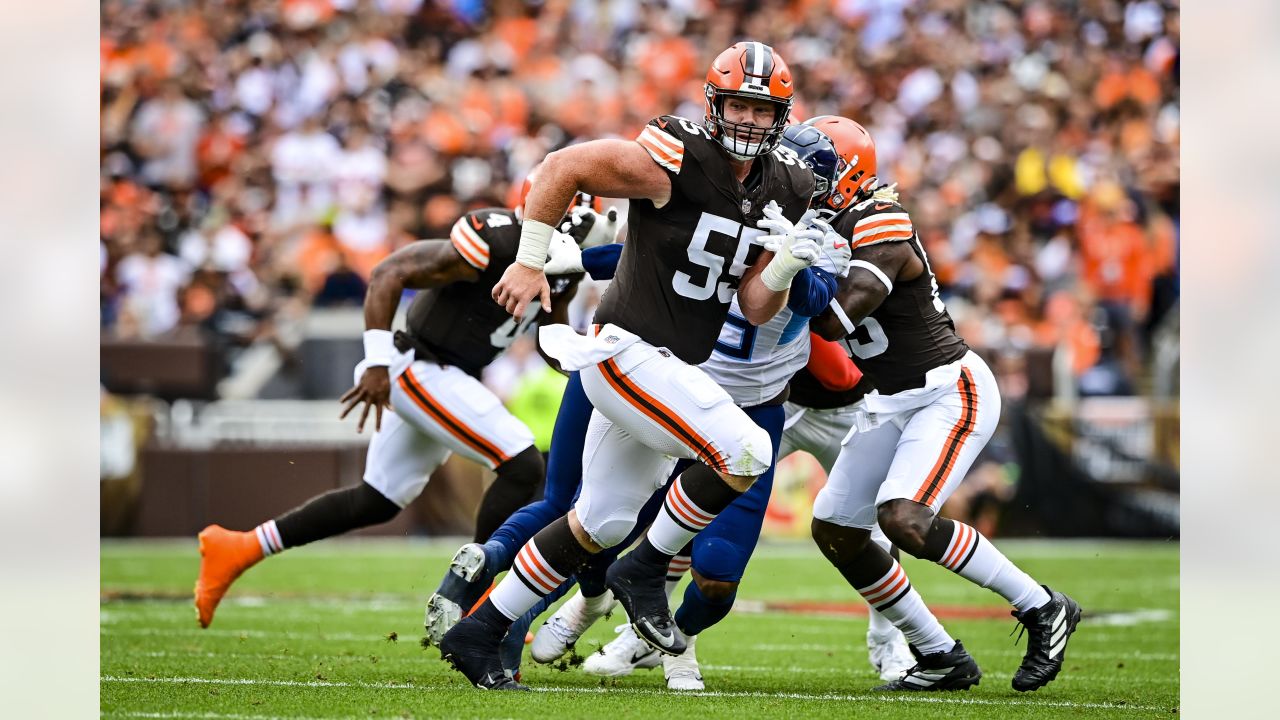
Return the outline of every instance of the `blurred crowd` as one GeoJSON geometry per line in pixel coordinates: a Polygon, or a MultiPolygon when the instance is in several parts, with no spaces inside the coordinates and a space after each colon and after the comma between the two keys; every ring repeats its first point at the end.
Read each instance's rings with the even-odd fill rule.
{"type": "Polygon", "coordinates": [[[456,216],[473,207],[506,204],[509,191],[545,153],[575,141],[604,136],[633,137],[649,118],[666,112],[701,119],[703,76],[713,55],[741,38],[761,39],[778,49],[796,76],[798,118],[835,112],[866,124],[877,144],[881,179],[896,183],[925,244],[948,306],[969,343],[1016,357],[1032,348],[1060,348],[1080,393],[1141,393],[1148,384],[1152,337],[1177,302],[1179,197],[1179,1],[1175,0],[813,0],[714,3],[707,0],[547,0],[535,3],[404,0],[105,0],[101,7],[101,303],[103,338],[149,338],[193,327],[231,348],[271,336],[274,320],[319,306],[360,303],[370,269],[389,252],[419,237],[445,237],[456,216]]]}

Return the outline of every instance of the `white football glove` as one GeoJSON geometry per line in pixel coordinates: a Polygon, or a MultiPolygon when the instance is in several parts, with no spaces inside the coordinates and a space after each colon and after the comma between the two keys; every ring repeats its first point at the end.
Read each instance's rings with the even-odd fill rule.
{"type": "Polygon", "coordinates": [[[597,213],[589,207],[576,206],[571,209],[569,219],[562,223],[560,231],[569,235],[584,249],[614,243],[617,234],[619,214],[617,208],[610,208],[603,214],[597,213]]]}
{"type": "Polygon", "coordinates": [[[814,264],[818,267],[840,277],[844,277],[848,275],[851,259],[851,243],[832,228],[828,222],[816,217],[812,222],[812,226],[824,233],[821,242],[821,255],[814,264]]]}
{"type": "Polygon", "coordinates": [[[563,232],[553,232],[548,249],[549,258],[542,269],[546,275],[560,275],[584,272],[582,261],[582,251],[573,238],[563,232]]]}
{"type": "Polygon", "coordinates": [[[764,217],[757,222],[757,227],[770,233],[760,240],[765,249],[777,253],[788,243],[788,239],[795,235],[796,228],[805,226],[818,215],[815,209],[808,209],[801,217],[798,222],[794,224],[784,216],[781,209],[772,199],[763,210],[764,217]]]}
{"type": "MultiPolygon", "coordinates": [[[[780,292],[788,288],[795,275],[817,262],[823,254],[821,244],[824,234],[821,229],[813,227],[804,227],[798,230],[793,227],[787,234],[779,236],[770,235],[779,239],[768,243],[777,246],[774,257],[761,274],[761,279],[767,287],[776,292],[780,292]]],[[[763,222],[769,221],[781,230],[783,225],[770,217],[763,222]]],[[[802,220],[809,217],[807,212],[802,220]]]]}

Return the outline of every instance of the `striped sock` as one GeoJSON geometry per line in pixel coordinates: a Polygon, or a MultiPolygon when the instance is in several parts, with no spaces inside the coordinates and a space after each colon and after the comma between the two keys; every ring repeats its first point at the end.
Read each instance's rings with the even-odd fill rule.
{"type": "Polygon", "coordinates": [[[519,618],[542,598],[551,593],[567,579],[568,573],[557,572],[538,548],[536,538],[526,543],[517,554],[511,570],[490,594],[490,600],[503,615],[512,620],[519,618]]]}
{"type": "Polygon", "coordinates": [[[664,500],[663,509],[655,519],[647,534],[650,543],[661,552],[671,556],[678,555],[684,547],[741,493],[731,488],[715,473],[700,464],[678,476],[671,485],[664,500]]]}
{"type": "Polygon", "coordinates": [[[1020,612],[1039,607],[1050,600],[1048,593],[1032,578],[1013,564],[980,533],[966,524],[952,520],[954,531],[938,564],[976,584],[992,590],[1006,599],[1020,612]]]}
{"type": "Polygon", "coordinates": [[[501,614],[514,622],[543,598],[556,590],[567,578],[580,570],[591,557],[590,552],[582,547],[571,531],[567,517],[561,517],[545,527],[524,545],[516,555],[511,570],[490,594],[489,600],[501,614]]]}
{"type": "Polygon", "coordinates": [[[873,609],[881,613],[903,632],[908,641],[924,654],[949,651],[955,643],[913,588],[905,572],[897,561],[893,561],[889,571],[874,583],[856,589],[873,609]]]}
{"type": "Polygon", "coordinates": [[[254,532],[261,547],[264,558],[265,557],[282,552],[285,548],[283,541],[277,528],[275,520],[271,520],[261,524],[255,528],[254,532]]]}
{"type": "Polygon", "coordinates": [[[689,571],[691,564],[691,557],[689,553],[689,548],[685,548],[680,554],[673,557],[669,564],[666,579],[666,593],[669,598],[683,577],[685,573],[689,571]]]}

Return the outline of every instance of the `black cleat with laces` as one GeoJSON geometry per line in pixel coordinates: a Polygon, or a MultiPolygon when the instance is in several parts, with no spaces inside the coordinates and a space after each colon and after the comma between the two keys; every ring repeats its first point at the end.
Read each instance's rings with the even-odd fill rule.
{"type": "Polygon", "coordinates": [[[1079,604],[1067,595],[1043,586],[1051,600],[1040,607],[1020,613],[1016,611],[1011,613],[1025,629],[1028,639],[1028,646],[1022,662],[1012,680],[1012,687],[1019,691],[1034,691],[1052,681],[1060,671],[1064,661],[1067,642],[1076,629],[1082,614],[1079,604]]]}
{"type": "Polygon", "coordinates": [[[461,673],[477,688],[487,690],[506,690],[529,691],[528,687],[519,683],[504,672],[499,654],[499,644],[505,634],[505,629],[486,623],[472,615],[464,619],[447,632],[439,644],[442,656],[453,668],[461,673]]]}
{"type": "Polygon", "coordinates": [[[876,691],[948,691],[967,690],[973,686],[979,684],[982,673],[976,662],[963,646],[958,639],[950,651],[923,654],[913,645],[909,645],[910,650],[917,660],[917,664],[910,668],[900,679],[872,688],[876,691]]]}
{"type": "Polygon", "coordinates": [[[659,652],[673,656],[682,654],[687,646],[686,640],[678,630],[671,615],[665,590],[666,566],[651,566],[640,561],[634,551],[613,562],[606,574],[606,585],[623,606],[638,637],[659,652]]]}

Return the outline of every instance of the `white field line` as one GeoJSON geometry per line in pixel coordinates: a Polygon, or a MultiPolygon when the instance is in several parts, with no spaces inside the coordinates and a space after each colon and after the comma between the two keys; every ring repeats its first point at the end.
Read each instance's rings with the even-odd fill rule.
{"type": "MultiPolygon", "coordinates": [[[[974,698],[958,698],[914,695],[777,693],[742,691],[681,692],[678,697],[785,699],[826,702],[844,702],[921,703],[926,704],[1095,709],[1167,712],[1170,708],[1142,705],[1061,701],[1020,701],[974,698]]],[[[198,684],[330,688],[391,689],[428,690],[432,688],[405,683],[377,683],[310,680],[306,681],[204,678],[194,677],[135,677],[101,676],[103,683],[143,683],[198,684]]],[[[673,697],[669,691],[661,690],[606,688],[564,688],[542,687],[533,690],[550,693],[584,693],[673,697]]]]}

